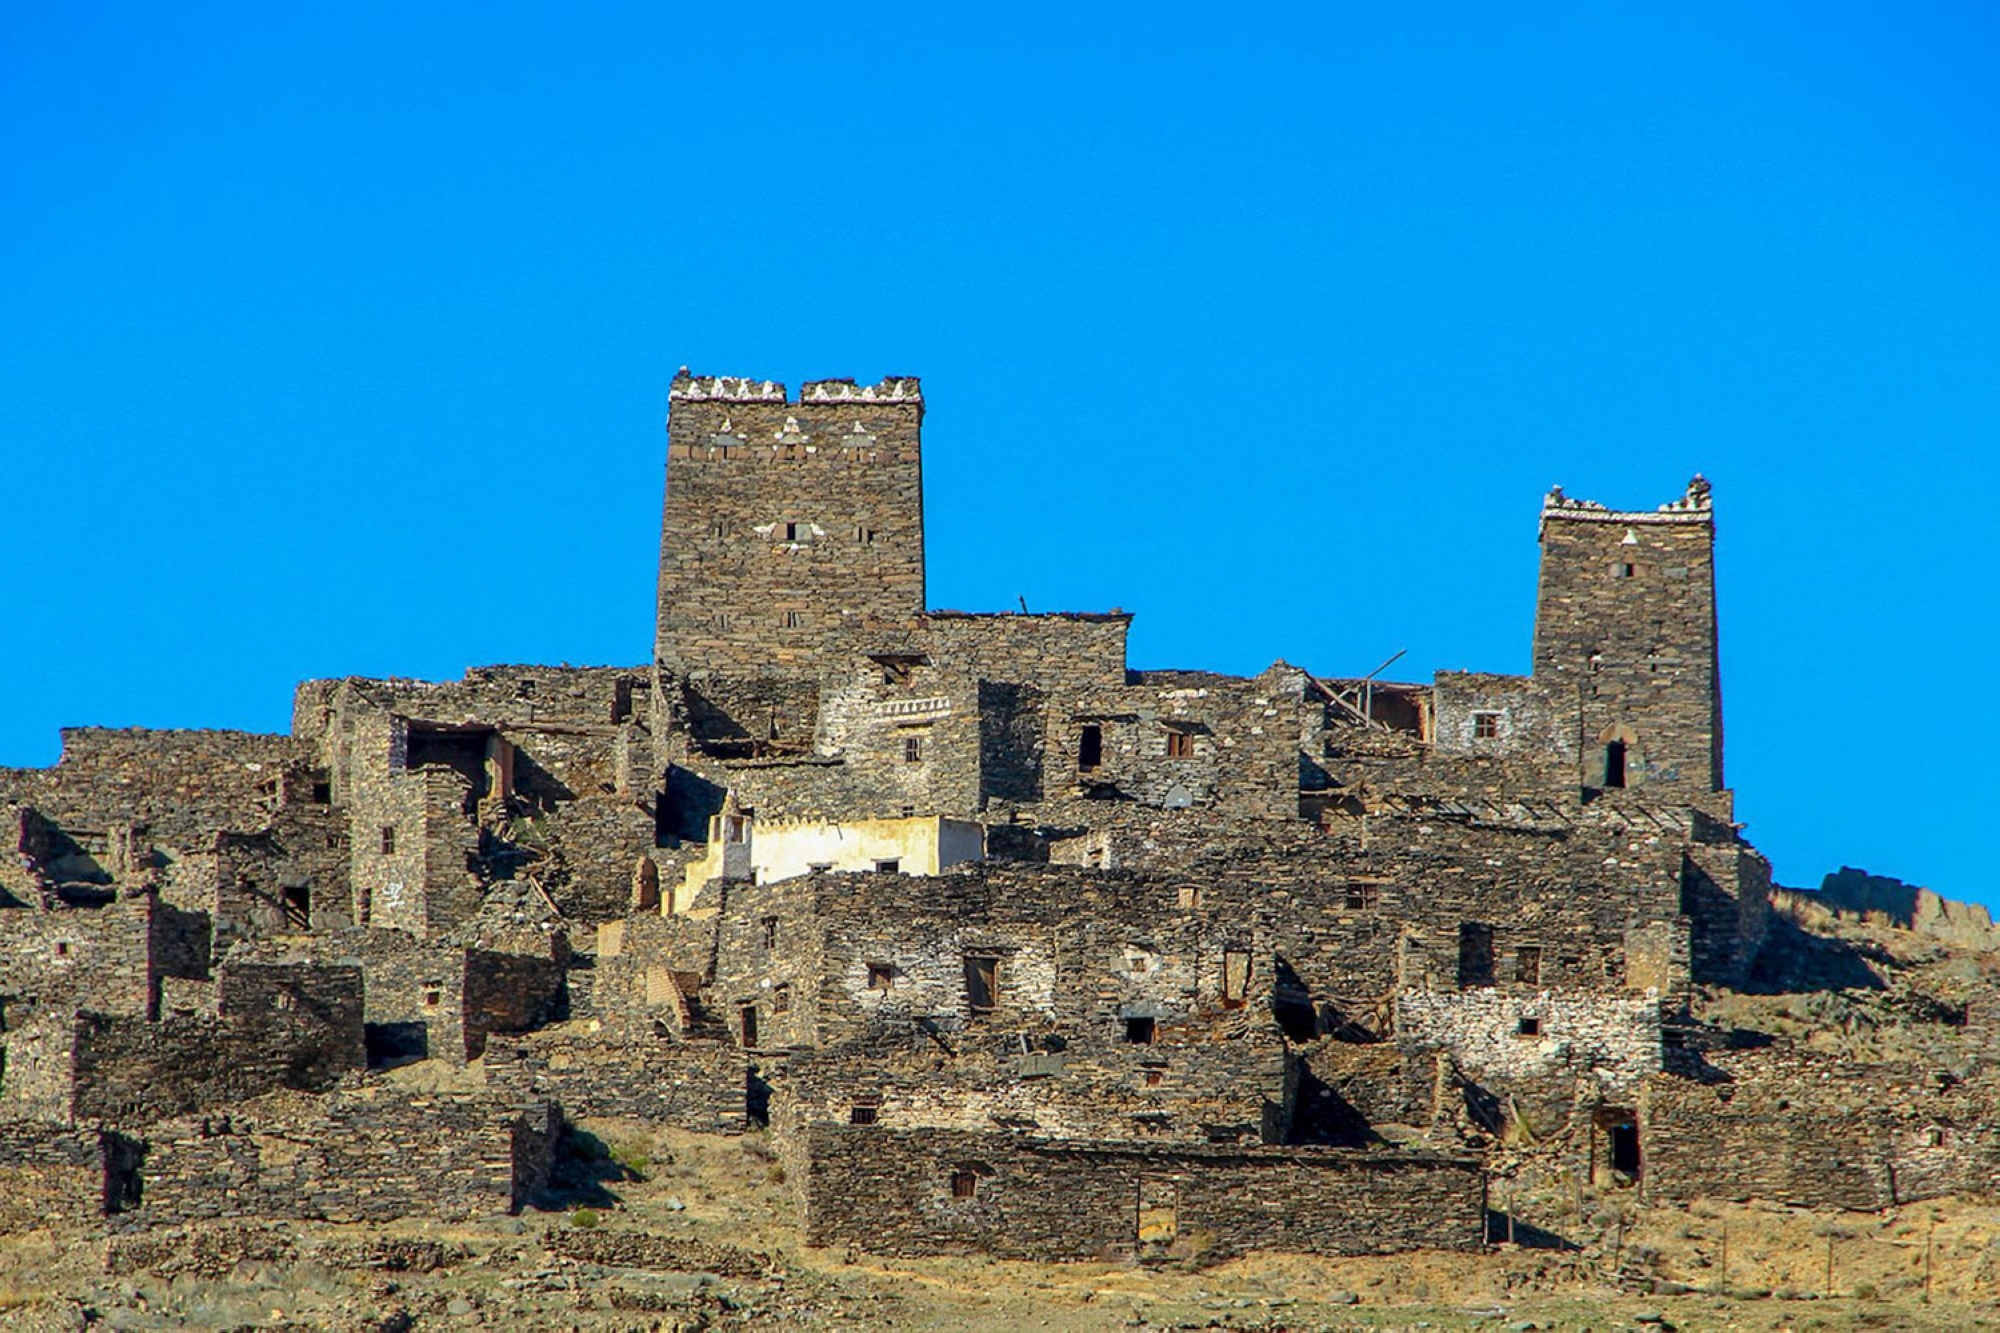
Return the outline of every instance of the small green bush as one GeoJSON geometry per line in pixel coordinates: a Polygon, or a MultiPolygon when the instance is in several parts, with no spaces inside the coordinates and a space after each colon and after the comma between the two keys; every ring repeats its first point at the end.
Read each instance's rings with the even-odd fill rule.
{"type": "Polygon", "coordinates": [[[593,1229],[601,1225],[601,1216],[593,1210],[586,1208],[578,1208],[570,1215],[570,1222],[572,1226],[581,1229],[593,1229]]]}

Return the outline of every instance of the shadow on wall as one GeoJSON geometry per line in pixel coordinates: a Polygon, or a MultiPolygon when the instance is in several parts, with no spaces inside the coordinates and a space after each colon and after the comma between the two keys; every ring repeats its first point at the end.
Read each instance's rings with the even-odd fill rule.
{"type": "Polygon", "coordinates": [[[1385,1141],[1371,1127],[1365,1115],[1307,1067],[1301,1067],[1296,1094],[1296,1102],[1288,1142],[1299,1144],[1359,1147],[1385,1141]]]}
{"type": "Polygon", "coordinates": [[[656,842],[664,846],[676,840],[700,843],[707,839],[710,818],[721,812],[727,795],[726,789],[685,768],[673,765],[667,772],[664,798],[660,801],[656,816],[656,842]]]}
{"type": "Polygon", "coordinates": [[[612,1148],[596,1135],[569,1124],[558,1143],[548,1182],[529,1199],[528,1206],[538,1211],[567,1211],[579,1208],[607,1208],[616,1205],[621,1197],[606,1186],[643,1180],[639,1171],[617,1159],[612,1148]]]}
{"type": "Polygon", "coordinates": [[[1875,964],[1888,964],[1893,961],[1886,951],[1874,945],[1813,934],[1782,913],[1773,914],[1764,940],[1742,989],[1751,994],[1773,994],[1851,989],[1884,989],[1886,984],[1875,964]]]}

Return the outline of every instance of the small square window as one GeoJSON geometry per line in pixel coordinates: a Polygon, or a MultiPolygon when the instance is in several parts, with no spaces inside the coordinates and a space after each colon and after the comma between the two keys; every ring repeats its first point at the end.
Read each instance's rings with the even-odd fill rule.
{"type": "Polygon", "coordinates": [[[394,827],[386,826],[381,829],[380,836],[380,843],[381,853],[385,855],[395,854],[396,848],[396,831],[394,827]]]}
{"type": "Polygon", "coordinates": [[[1521,983],[1531,985],[1540,985],[1542,970],[1542,948],[1535,946],[1523,946],[1516,951],[1515,979],[1521,983]]]}
{"type": "Polygon", "coordinates": [[[913,764],[921,762],[923,757],[923,743],[920,737],[911,736],[903,739],[903,759],[905,763],[913,764]]]}
{"type": "Polygon", "coordinates": [[[1185,884],[1177,887],[1177,906],[1181,909],[1195,909],[1200,907],[1202,900],[1202,894],[1200,886],[1191,884],[1185,884]]]}
{"type": "Polygon", "coordinates": [[[867,968],[867,989],[886,992],[892,989],[895,971],[893,965],[886,963],[868,963],[867,968]]]}
{"type": "Polygon", "coordinates": [[[314,782],[311,788],[311,801],[316,804],[326,805],[331,803],[331,784],[327,782],[314,782]]]}
{"type": "Polygon", "coordinates": [[[1517,1031],[1518,1035],[1526,1037],[1533,1037],[1541,1035],[1541,1020],[1536,1017],[1525,1017],[1519,1020],[1517,1031]]]}
{"type": "Polygon", "coordinates": [[[441,983],[425,983],[423,990],[423,1002],[426,1007],[436,1008],[441,1004],[442,992],[441,983]]]}
{"type": "Polygon", "coordinates": [[[1380,904],[1380,886],[1372,883],[1358,882],[1350,882],[1345,886],[1344,897],[1344,905],[1349,910],[1375,910],[1380,904]]]}
{"type": "Polygon", "coordinates": [[[856,1102],[850,1108],[850,1123],[859,1126],[873,1125],[878,1123],[879,1105],[871,1102],[856,1102]]]}
{"type": "Polygon", "coordinates": [[[1611,565],[1611,573],[1614,578],[1623,579],[1629,579],[1635,576],[1636,567],[1633,563],[1625,562],[1616,562],[1611,565]]]}
{"type": "Polygon", "coordinates": [[[855,539],[858,544],[871,544],[875,541],[876,533],[875,529],[864,525],[860,525],[855,528],[855,539]]]}
{"type": "Polygon", "coordinates": [[[789,985],[780,985],[774,988],[772,1009],[775,1014],[789,1013],[791,1001],[791,993],[789,985]]]}
{"type": "Polygon", "coordinates": [[[783,612],[783,623],[785,628],[802,628],[805,622],[804,613],[795,610],[783,612]]]}
{"type": "Polygon", "coordinates": [[[1125,1019],[1125,1034],[1127,1043],[1152,1045],[1156,1031],[1156,1020],[1149,1016],[1130,1016],[1125,1019]]]}
{"type": "Polygon", "coordinates": [[[1166,737],[1166,757],[1184,759],[1193,757],[1194,753],[1192,733],[1170,729],[1166,737]]]}
{"type": "Polygon", "coordinates": [[[66,958],[70,956],[70,944],[66,941],[57,941],[54,945],[54,953],[57,958],[66,958]]]}
{"type": "Polygon", "coordinates": [[[1475,739],[1488,740],[1497,739],[1500,735],[1501,714],[1497,712],[1483,711],[1473,713],[1473,735],[1475,739]]]}
{"type": "Polygon", "coordinates": [[[723,539],[727,533],[727,526],[725,522],[718,520],[712,522],[709,526],[709,538],[714,539],[723,539]]]}
{"type": "Polygon", "coordinates": [[[784,540],[788,542],[799,542],[804,540],[808,528],[806,524],[795,522],[786,522],[784,526],[784,540]]]}
{"type": "Polygon", "coordinates": [[[950,1181],[951,1194],[955,1200],[971,1200],[977,1197],[978,1177],[974,1169],[962,1168],[953,1172],[950,1181]]]}
{"type": "Polygon", "coordinates": [[[874,861],[874,867],[875,873],[892,874],[900,872],[900,860],[891,858],[874,861]]]}

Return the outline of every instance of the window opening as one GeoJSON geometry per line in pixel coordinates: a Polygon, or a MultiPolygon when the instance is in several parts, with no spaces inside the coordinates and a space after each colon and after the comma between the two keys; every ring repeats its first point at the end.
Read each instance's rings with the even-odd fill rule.
{"type": "Polygon", "coordinates": [[[1380,894],[1380,886],[1372,883],[1360,882],[1350,882],[1345,886],[1344,903],[1347,910],[1373,910],[1379,906],[1380,894]]]}
{"type": "Polygon", "coordinates": [[[875,860],[873,868],[878,873],[891,874],[900,872],[900,860],[895,858],[875,860]]]}
{"type": "Polygon", "coordinates": [[[1614,740],[1607,743],[1605,750],[1605,773],[1604,784],[1606,788],[1622,788],[1626,786],[1626,763],[1627,753],[1625,741],[1614,740]]]}
{"type": "Polygon", "coordinates": [[[1539,985],[1541,981],[1542,959],[1542,949],[1537,946],[1525,946],[1518,949],[1516,953],[1515,979],[1522,984],[1539,985]]]}
{"type": "Polygon", "coordinates": [[[886,963],[868,963],[867,968],[867,988],[871,990],[888,991],[893,988],[894,966],[886,963]]]}
{"type": "Polygon", "coordinates": [[[423,1002],[426,1007],[433,1008],[440,1006],[442,997],[442,982],[425,982],[423,989],[423,1002]]]}
{"type": "Polygon", "coordinates": [[[784,526],[785,538],[786,542],[798,542],[803,540],[808,525],[796,522],[787,522],[784,526]]]}
{"type": "Polygon", "coordinates": [[[923,755],[923,745],[920,737],[910,736],[903,739],[903,758],[905,763],[913,764],[921,762],[923,755]]]}
{"type": "Polygon", "coordinates": [[[1196,885],[1188,884],[1179,886],[1177,890],[1177,906],[1182,909],[1194,909],[1200,907],[1202,899],[1201,888],[1196,885]]]}
{"type": "Polygon", "coordinates": [[[1096,724],[1087,724],[1081,728],[1078,745],[1078,768],[1083,771],[1091,771],[1101,766],[1103,755],[1103,739],[1101,726],[1096,724]]]}
{"type": "Polygon", "coordinates": [[[879,1104],[871,1101],[858,1101],[852,1104],[850,1111],[850,1123],[859,1126],[878,1124],[879,1104]]]}
{"type": "Polygon", "coordinates": [[[1458,982],[1460,989],[1494,985],[1493,930],[1491,926],[1475,922],[1461,923],[1459,935],[1458,982]]]}
{"type": "Polygon", "coordinates": [[[1153,1044],[1156,1032],[1156,1020],[1149,1016],[1128,1016],[1125,1020],[1125,1040],[1131,1044],[1153,1044]]]}
{"type": "Polygon", "coordinates": [[[305,885],[284,887],[282,892],[287,926],[296,929],[310,929],[310,887],[305,885]]]}
{"type": "Polygon", "coordinates": [[[1234,1008],[1241,1007],[1246,1003],[1250,970],[1251,958],[1248,950],[1229,950],[1224,953],[1222,983],[1223,1000],[1226,1007],[1234,1008]]]}
{"type": "Polygon", "coordinates": [[[997,975],[998,959],[990,956],[967,956],[964,960],[964,977],[968,1007],[974,1014],[990,1012],[997,1006],[997,975]]]}
{"type": "Polygon", "coordinates": [[[1530,1037],[1539,1036],[1541,1032],[1541,1020],[1536,1017],[1525,1017],[1519,1020],[1517,1029],[1518,1035],[1530,1037]]]}
{"type": "Polygon", "coordinates": [[[795,610],[784,612],[784,627],[789,628],[801,628],[805,622],[803,613],[795,610]]]}
{"type": "Polygon", "coordinates": [[[775,948],[777,942],[779,919],[773,915],[761,919],[761,925],[763,945],[766,950],[775,948]]]}
{"type": "Polygon", "coordinates": [[[1500,732],[1500,714],[1496,712],[1483,711],[1473,713],[1473,734],[1476,739],[1498,739],[1500,732]]]}
{"type": "Polygon", "coordinates": [[[791,1003],[791,993],[789,985],[782,984],[774,988],[773,995],[773,1010],[775,1014],[784,1014],[789,1012],[791,1003]]]}
{"type": "Polygon", "coordinates": [[[311,799],[313,803],[324,805],[331,803],[331,782],[314,782],[311,788],[311,799]]]}
{"type": "Polygon", "coordinates": [[[747,1048],[754,1048],[758,1042],[758,1013],[755,1005],[742,1005],[739,1012],[739,1030],[741,1045],[747,1048]]]}
{"type": "Polygon", "coordinates": [[[1192,758],[1193,754],[1192,734],[1184,731],[1168,731],[1166,741],[1166,755],[1170,758],[1192,758]]]}
{"type": "Polygon", "coordinates": [[[950,1180],[951,1196],[957,1200],[971,1200],[977,1198],[978,1178],[977,1172],[969,1168],[959,1168],[952,1173],[950,1180]]]}
{"type": "Polygon", "coordinates": [[[396,829],[392,826],[386,826],[381,829],[380,840],[380,846],[382,854],[387,855],[394,854],[396,850],[396,829]]]}
{"type": "Polygon", "coordinates": [[[809,862],[808,867],[809,873],[823,873],[832,871],[834,867],[834,862],[809,862]]]}

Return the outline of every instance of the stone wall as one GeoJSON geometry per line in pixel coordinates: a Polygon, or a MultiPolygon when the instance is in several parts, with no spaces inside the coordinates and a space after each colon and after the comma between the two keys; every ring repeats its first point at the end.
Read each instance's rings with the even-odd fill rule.
{"type": "Polygon", "coordinates": [[[364,1064],[361,975],[357,968],[231,964],[218,972],[215,1012],[172,1013],[156,1022],[140,1017],[89,1012],[49,1017],[9,1046],[10,1060],[19,1060],[0,1096],[17,1113],[70,1122],[94,1119],[129,1126],[233,1102],[281,1087],[321,1091],[364,1064]]]}
{"type": "Polygon", "coordinates": [[[1872,1211],[1949,1193],[1987,1189],[2000,1163],[2000,1132],[1990,1115],[1995,1089],[1989,1085],[1965,1085],[1920,1069],[1860,1066],[1786,1050],[1715,1054],[1712,1072],[1701,1080],[1662,1074],[1647,1080],[1638,1102],[1647,1197],[1670,1203],[1694,1198],[1763,1199],[1799,1206],[1872,1211]]]}
{"type": "Polygon", "coordinates": [[[723,1042],[682,1042],[650,1034],[623,1039],[609,1034],[556,1030],[489,1040],[483,1060],[488,1086],[497,1094],[514,1100],[545,1099],[560,1102],[571,1116],[582,1118],[635,1118],[704,1133],[740,1133],[751,1124],[745,1095],[756,1066],[735,1044],[723,1042]]]}
{"type": "Polygon", "coordinates": [[[134,1153],[131,1141],[104,1131],[28,1120],[0,1121],[0,1235],[18,1235],[36,1229],[96,1225],[105,1212],[126,1205],[123,1183],[134,1153]]]}
{"type": "Polygon", "coordinates": [[[1153,1253],[1220,1259],[1254,1250],[1330,1255],[1393,1252],[1408,1249],[1476,1249],[1484,1239],[1483,1169],[1472,1159],[1320,1149],[1240,1149],[1064,1142],[1007,1134],[820,1125],[807,1132],[798,1180],[807,1242],[816,1245],[850,1244],[878,1253],[909,1255],[976,1252],[1021,1259],[1070,1260],[1153,1253]]]}
{"type": "Polygon", "coordinates": [[[484,1097],[412,1094],[403,1089],[368,1087],[317,1100],[281,1094],[234,1107],[227,1112],[155,1125],[147,1134],[139,1207],[116,1219],[121,1229],[174,1225],[201,1219],[243,1217],[342,1222],[382,1222],[404,1217],[460,1219],[514,1211],[546,1179],[561,1113],[547,1102],[519,1106],[484,1097]]]}

